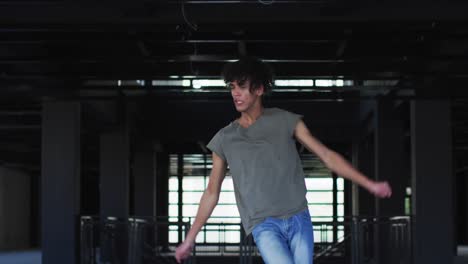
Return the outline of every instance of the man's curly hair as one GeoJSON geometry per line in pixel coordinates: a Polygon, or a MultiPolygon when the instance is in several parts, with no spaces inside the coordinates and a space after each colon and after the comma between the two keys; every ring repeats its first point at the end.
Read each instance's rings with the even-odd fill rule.
{"type": "Polygon", "coordinates": [[[250,90],[251,92],[257,89],[263,84],[265,94],[270,92],[273,87],[273,71],[271,67],[267,64],[259,59],[255,57],[246,56],[241,58],[237,61],[228,63],[224,66],[222,74],[224,81],[227,85],[232,82],[237,81],[240,85],[246,82],[247,80],[250,81],[250,90]]]}

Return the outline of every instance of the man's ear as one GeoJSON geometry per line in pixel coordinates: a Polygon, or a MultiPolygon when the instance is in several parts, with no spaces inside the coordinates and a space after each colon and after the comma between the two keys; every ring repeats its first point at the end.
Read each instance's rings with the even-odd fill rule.
{"type": "Polygon", "coordinates": [[[259,96],[263,95],[265,90],[264,87],[264,85],[262,84],[258,86],[258,87],[255,91],[256,95],[259,96]]]}

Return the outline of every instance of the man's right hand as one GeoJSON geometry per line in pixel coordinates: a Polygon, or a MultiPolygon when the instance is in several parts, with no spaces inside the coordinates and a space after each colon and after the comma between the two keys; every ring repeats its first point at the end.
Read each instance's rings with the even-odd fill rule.
{"type": "Polygon", "coordinates": [[[369,191],[377,197],[380,198],[387,198],[391,197],[392,193],[392,190],[388,182],[384,181],[385,182],[376,182],[374,181],[371,186],[369,190],[369,191]]]}
{"type": "Polygon", "coordinates": [[[181,263],[191,255],[194,246],[194,242],[189,241],[185,240],[184,242],[177,247],[175,255],[176,261],[179,263],[181,263]]]}

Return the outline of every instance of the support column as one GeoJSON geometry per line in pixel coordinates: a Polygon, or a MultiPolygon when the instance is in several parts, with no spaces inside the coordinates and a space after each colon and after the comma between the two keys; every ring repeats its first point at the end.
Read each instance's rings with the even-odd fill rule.
{"type": "MultiPolygon", "coordinates": [[[[404,215],[405,188],[409,182],[408,174],[405,170],[405,158],[407,157],[404,152],[404,133],[403,122],[399,117],[395,107],[395,102],[392,100],[381,99],[377,103],[374,117],[376,126],[375,133],[375,178],[379,181],[388,181],[392,188],[392,197],[389,199],[376,199],[376,215],[379,217],[397,216],[404,215]]],[[[376,241],[380,241],[375,260],[379,263],[393,263],[396,261],[391,258],[398,252],[391,252],[393,240],[391,241],[390,227],[388,223],[380,222],[376,231],[376,241]]]]}
{"type": "Polygon", "coordinates": [[[41,173],[42,217],[42,263],[54,264],[69,263],[78,263],[78,248],[79,244],[78,219],[80,212],[80,110],[80,104],[76,102],[44,102],[42,113],[42,168],[41,173]]]}
{"type": "MultiPolygon", "coordinates": [[[[359,135],[353,140],[353,165],[369,178],[374,179],[375,168],[374,168],[375,122],[374,114],[375,116],[375,101],[363,101],[360,105],[360,117],[361,123],[359,135]]],[[[353,184],[352,189],[352,202],[353,206],[352,211],[353,215],[358,217],[353,220],[351,228],[352,237],[351,246],[351,263],[358,264],[362,262],[364,249],[361,221],[361,217],[375,216],[375,206],[374,197],[366,190],[356,184],[353,184]]]]}
{"type": "Polygon", "coordinates": [[[412,178],[413,201],[412,206],[414,218],[413,233],[413,256],[415,264],[438,263],[452,263],[455,254],[454,237],[454,190],[453,186],[454,178],[452,171],[452,162],[451,121],[450,100],[416,100],[411,102],[411,124],[412,178]]]}
{"type": "MultiPolygon", "coordinates": [[[[169,173],[170,169],[169,154],[166,152],[158,152],[156,156],[157,164],[158,164],[157,169],[156,180],[158,188],[156,195],[157,202],[156,211],[158,216],[160,220],[168,220],[162,217],[169,216],[169,194],[169,173]]],[[[168,249],[168,235],[169,229],[167,225],[159,225],[159,231],[157,237],[159,245],[163,247],[163,251],[164,250],[168,249]]]]}
{"type": "Polygon", "coordinates": [[[127,218],[129,214],[129,134],[126,126],[119,126],[113,131],[102,134],[100,140],[100,211],[101,218],[104,219],[109,216],[121,218],[127,218]]]}
{"type": "Polygon", "coordinates": [[[141,142],[135,151],[133,172],[134,180],[134,214],[137,216],[149,216],[153,217],[156,216],[156,192],[157,188],[156,181],[156,158],[154,149],[152,144],[148,142],[141,142]]]}
{"type": "MultiPolygon", "coordinates": [[[[373,134],[369,135],[360,142],[357,152],[357,156],[358,161],[357,162],[359,170],[363,173],[369,178],[374,179],[374,175],[375,171],[374,152],[375,151],[373,134]]],[[[365,216],[374,216],[376,211],[375,207],[374,196],[366,190],[361,187],[355,187],[356,189],[355,194],[358,198],[358,207],[359,211],[355,212],[353,209],[353,211],[356,215],[365,216]]]]}
{"type": "Polygon", "coordinates": [[[405,169],[404,135],[403,120],[400,119],[395,108],[394,101],[384,100],[378,101],[376,112],[375,155],[375,171],[376,179],[380,181],[389,181],[392,187],[392,198],[383,200],[378,198],[377,203],[377,215],[382,216],[404,215],[404,210],[405,188],[409,182],[407,178],[408,174],[405,169]]]}
{"type": "Polygon", "coordinates": [[[120,263],[126,263],[128,255],[128,229],[126,224],[129,214],[129,192],[130,188],[129,183],[129,153],[130,149],[129,144],[129,131],[127,125],[120,125],[112,131],[101,134],[100,141],[100,213],[101,221],[110,221],[109,217],[116,217],[119,221],[116,222],[112,228],[112,234],[107,233],[105,238],[101,239],[101,261],[105,262],[120,263]]]}
{"type": "Polygon", "coordinates": [[[465,168],[457,173],[457,211],[456,209],[457,215],[456,217],[457,221],[457,235],[458,233],[457,242],[458,245],[468,245],[468,231],[467,227],[468,219],[468,195],[465,190],[468,190],[468,174],[465,168]]]}
{"type": "Polygon", "coordinates": [[[18,251],[31,248],[30,238],[31,198],[31,175],[23,171],[11,168],[7,168],[0,166],[0,251],[18,251]]]}
{"type": "MultiPolygon", "coordinates": [[[[368,177],[374,180],[375,168],[374,170],[375,164],[374,158],[375,146],[375,110],[376,104],[374,100],[363,100],[360,104],[359,115],[360,123],[360,132],[354,140],[353,145],[353,165],[368,177]]],[[[367,216],[371,216],[375,215],[375,208],[374,197],[366,190],[354,183],[352,188],[353,194],[353,210],[352,208],[353,215],[367,216]]]]}

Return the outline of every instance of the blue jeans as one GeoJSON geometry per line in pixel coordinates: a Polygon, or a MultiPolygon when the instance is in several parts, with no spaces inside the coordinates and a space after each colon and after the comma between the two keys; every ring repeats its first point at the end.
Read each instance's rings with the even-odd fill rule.
{"type": "Polygon", "coordinates": [[[313,229],[309,212],[307,209],[286,219],[281,219],[269,217],[255,227],[252,232],[254,239],[263,259],[266,264],[313,264],[313,250],[314,246],[313,229]]]}

